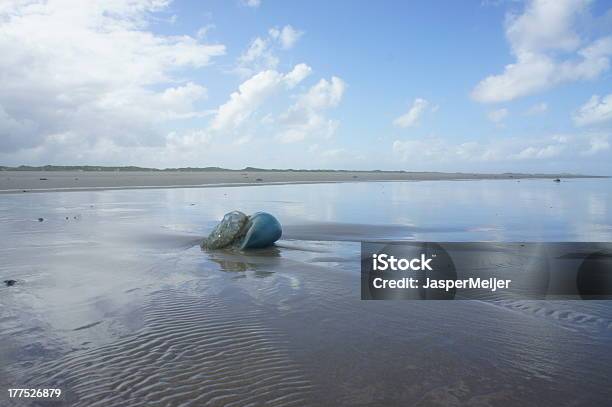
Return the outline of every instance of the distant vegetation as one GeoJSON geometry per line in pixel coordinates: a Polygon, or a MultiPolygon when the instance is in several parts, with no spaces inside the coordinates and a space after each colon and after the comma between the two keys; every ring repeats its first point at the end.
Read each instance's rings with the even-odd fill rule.
{"type": "MultiPolygon", "coordinates": [[[[265,169],[253,167],[247,167],[237,170],[218,167],[195,167],[167,168],[163,169],[132,166],[59,166],[57,165],[31,166],[22,165],[17,167],[0,166],[0,171],[82,171],[91,172],[106,171],[115,172],[119,171],[124,172],[136,171],[143,172],[208,172],[224,171],[235,172],[264,172],[268,171],[283,172],[361,172],[363,171],[341,170],[327,170],[323,169],[317,170],[291,169],[265,169]]],[[[363,172],[395,172],[402,173],[406,171],[385,171],[375,170],[363,172]]]]}
{"type": "MultiPolygon", "coordinates": [[[[81,166],[63,166],[55,165],[33,166],[22,165],[16,167],[0,166],[0,171],[72,171],[95,172],[296,172],[319,173],[392,173],[433,174],[484,175],[486,174],[464,173],[460,172],[448,173],[433,171],[412,171],[398,170],[394,171],[376,170],[341,170],[319,169],[266,169],[254,167],[246,167],[242,169],[229,169],[218,167],[191,167],[169,168],[164,169],[132,166],[93,166],[89,165],[81,166]]],[[[549,177],[551,174],[517,173],[511,173],[507,172],[502,174],[487,174],[490,175],[497,175],[508,178],[529,176],[530,177],[549,177]]],[[[558,173],[554,176],[573,177],[583,177],[583,175],[564,173],[558,173]]],[[[609,176],[587,176],[596,178],[603,177],[607,178],[609,176]]]]}

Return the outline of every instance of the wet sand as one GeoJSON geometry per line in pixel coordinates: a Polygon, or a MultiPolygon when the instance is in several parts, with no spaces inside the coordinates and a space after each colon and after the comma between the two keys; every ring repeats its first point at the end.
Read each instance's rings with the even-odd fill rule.
{"type": "Polygon", "coordinates": [[[591,176],[563,174],[517,174],[512,173],[494,174],[425,172],[341,171],[223,171],[181,172],[109,171],[0,171],[0,193],[10,193],[109,189],[164,188],[192,188],[216,186],[238,186],[270,184],[323,183],[380,181],[463,180],[526,179],[587,178],[591,176]]]}
{"type": "Polygon", "coordinates": [[[222,188],[88,191],[69,193],[5,194],[0,197],[1,256],[0,279],[15,278],[18,284],[0,289],[0,406],[183,406],[391,406],[498,405],[577,406],[606,405],[612,396],[608,378],[612,375],[612,305],[607,301],[539,301],[498,299],[494,301],[360,301],[360,240],[383,239],[446,241],[612,240],[611,180],[569,180],[558,185],[548,180],[500,181],[357,183],[222,188]],[[276,215],[284,226],[284,236],[274,248],[248,252],[202,251],[198,244],[224,213],[235,208],[248,213],[264,209],[276,215]],[[6,399],[6,388],[62,388],[66,395],[64,401],[48,403],[6,399]]]}

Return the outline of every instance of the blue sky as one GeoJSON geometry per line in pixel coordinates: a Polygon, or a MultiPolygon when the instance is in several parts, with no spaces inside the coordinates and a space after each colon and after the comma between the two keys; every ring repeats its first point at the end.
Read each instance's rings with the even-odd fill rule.
{"type": "Polygon", "coordinates": [[[502,171],[612,173],[610,138],[612,127],[612,4],[598,0],[437,2],[295,1],[248,0],[202,1],[133,0],[125,1],[11,0],[0,4],[0,109],[0,164],[95,164],[167,167],[188,166],[420,170],[445,171],[502,171]]]}

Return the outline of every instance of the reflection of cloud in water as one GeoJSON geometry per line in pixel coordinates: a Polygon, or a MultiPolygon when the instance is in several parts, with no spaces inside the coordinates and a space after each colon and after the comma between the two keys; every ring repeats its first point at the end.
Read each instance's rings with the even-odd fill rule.
{"type": "Polygon", "coordinates": [[[599,242],[612,241],[612,224],[595,224],[591,223],[587,224],[582,224],[578,223],[573,226],[573,233],[577,241],[592,242],[599,242]]]}
{"type": "Polygon", "coordinates": [[[589,213],[593,219],[599,219],[605,216],[607,212],[607,204],[605,200],[602,196],[594,194],[588,194],[588,209],[589,213]]]}
{"type": "Polygon", "coordinates": [[[422,228],[399,225],[383,225],[361,224],[330,222],[311,222],[309,223],[284,225],[283,239],[298,240],[325,241],[358,241],[376,239],[396,239],[403,240],[414,239],[414,233],[422,230],[422,228]]]}
{"type": "MultiPolygon", "coordinates": [[[[2,195],[0,201],[2,276],[24,282],[0,292],[0,385],[9,372],[27,378],[36,373],[48,385],[39,368],[48,360],[47,369],[78,381],[81,395],[94,398],[97,389],[113,390],[109,383],[120,383],[118,372],[129,379],[121,384],[126,392],[150,392],[151,379],[168,395],[191,378],[200,397],[236,396],[235,386],[224,387],[228,376],[243,380],[245,372],[272,373],[289,362],[284,356],[276,366],[279,348],[301,363],[294,371],[313,379],[326,404],[366,404],[368,388],[395,398],[388,404],[416,405],[424,394],[454,387],[457,376],[465,386],[465,399],[495,392],[503,382],[517,404],[566,402],[577,387],[588,397],[602,396],[610,375],[610,305],[606,302],[563,302],[521,301],[429,303],[366,302],[359,300],[359,241],[364,239],[557,241],[612,240],[612,216],[606,203],[612,199],[611,180],[577,180],[556,184],[548,180],[506,181],[361,183],[192,189],[97,191],[2,195]],[[237,209],[249,214],[263,209],[275,215],[284,226],[284,236],[272,250],[260,252],[202,252],[197,244],[226,212],[237,209]],[[415,392],[390,392],[381,377],[409,377],[415,392]],[[224,374],[204,392],[200,378],[222,370],[224,374]],[[248,364],[255,350],[259,359],[265,365],[248,364]],[[133,344],[150,346],[152,351],[136,351],[133,344]],[[80,221],[66,221],[64,216],[80,214],[80,221]],[[17,363],[29,359],[30,370],[17,363]],[[235,366],[226,364],[234,354],[235,366]]],[[[117,394],[109,390],[107,406],[117,394]]]]}

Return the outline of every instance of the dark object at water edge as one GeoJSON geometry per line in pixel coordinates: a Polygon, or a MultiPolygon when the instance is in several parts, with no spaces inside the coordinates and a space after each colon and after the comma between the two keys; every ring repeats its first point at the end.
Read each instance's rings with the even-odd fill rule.
{"type": "Polygon", "coordinates": [[[554,179],[553,181],[558,183],[562,181],[558,178],[554,179]]]}
{"type": "Polygon", "coordinates": [[[38,218],[38,222],[43,222],[44,220],[44,218],[40,217],[38,218]]]}
{"type": "Polygon", "coordinates": [[[14,286],[17,282],[16,280],[8,279],[10,280],[5,280],[3,281],[6,286],[9,287],[14,286]]]}

